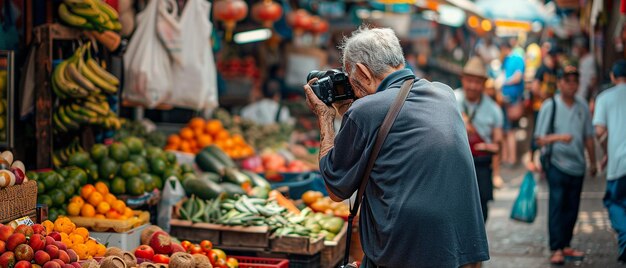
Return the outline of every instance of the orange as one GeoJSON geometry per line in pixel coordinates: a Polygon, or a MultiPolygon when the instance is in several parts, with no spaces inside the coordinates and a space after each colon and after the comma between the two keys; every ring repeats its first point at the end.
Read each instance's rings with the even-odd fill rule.
{"type": "Polygon", "coordinates": [[[88,259],[89,255],[89,250],[86,244],[76,244],[72,246],[71,249],[73,249],[81,260],[86,259],[88,259]]]}
{"type": "Polygon", "coordinates": [[[239,134],[236,134],[232,136],[232,138],[233,142],[237,145],[246,145],[244,138],[239,134]]]}
{"type": "Polygon", "coordinates": [[[76,228],[72,234],[75,235],[80,235],[83,239],[84,240],[88,239],[89,235],[89,231],[86,228],[82,227],[78,227],[80,228],[76,228]]]}
{"type": "Polygon", "coordinates": [[[97,205],[97,212],[103,214],[104,214],[109,211],[111,207],[108,203],[104,202],[102,202],[97,205]]]}
{"type": "Polygon", "coordinates": [[[104,195],[104,202],[111,204],[118,199],[114,196],[115,195],[109,193],[109,194],[104,195]]]}
{"type": "Polygon", "coordinates": [[[95,185],[96,191],[102,195],[103,196],[109,194],[109,190],[107,186],[102,182],[97,182],[95,185]]]}
{"type": "Polygon", "coordinates": [[[81,188],[81,197],[86,200],[87,199],[88,199],[91,194],[95,192],[96,192],[96,188],[91,184],[87,184],[81,188]]]}
{"type": "Polygon", "coordinates": [[[190,140],[189,143],[190,148],[193,150],[196,148],[197,148],[198,144],[196,140],[190,140]]]}
{"type": "Polygon", "coordinates": [[[87,200],[89,204],[93,205],[94,207],[100,204],[103,200],[103,196],[102,194],[98,192],[94,192],[89,196],[88,200],[87,200]]]}
{"type": "Polygon", "coordinates": [[[108,211],[105,215],[107,219],[119,219],[120,215],[117,211],[113,210],[109,210],[111,211],[108,211]]]}
{"type": "Polygon", "coordinates": [[[179,146],[180,151],[189,153],[192,152],[192,148],[189,141],[183,141],[182,143],[181,141],[180,148],[179,146]]]}
{"type": "Polygon", "coordinates": [[[128,218],[130,218],[134,216],[134,213],[132,209],[127,207],[126,206],[124,213],[122,214],[128,218]]]}
{"type": "Polygon", "coordinates": [[[199,136],[197,140],[198,140],[198,144],[200,148],[203,148],[208,146],[212,144],[213,140],[211,136],[209,135],[204,135],[206,134],[199,136]]]}
{"type": "Polygon", "coordinates": [[[178,146],[170,145],[166,145],[163,149],[166,151],[173,151],[171,150],[175,151],[178,150],[178,146]]]}
{"type": "Polygon", "coordinates": [[[94,217],[94,216],[96,212],[94,207],[90,204],[85,204],[81,209],[81,216],[86,217],[94,217]]]}
{"type": "Polygon", "coordinates": [[[217,133],[216,138],[216,139],[223,140],[225,140],[229,138],[230,136],[229,132],[226,130],[221,130],[217,133]]]}
{"type": "Polygon", "coordinates": [[[226,138],[224,142],[224,146],[229,149],[230,149],[234,148],[236,144],[235,143],[232,138],[226,138]]]}
{"type": "Polygon", "coordinates": [[[245,146],[242,151],[243,155],[243,157],[248,157],[253,155],[254,153],[254,149],[251,149],[253,148],[249,146],[245,146]]]}
{"type": "Polygon", "coordinates": [[[54,231],[61,233],[65,233],[68,234],[72,232],[76,227],[76,226],[69,218],[65,217],[59,217],[54,223],[54,231]]]}
{"type": "Polygon", "coordinates": [[[120,214],[123,214],[125,212],[126,206],[124,202],[120,200],[117,200],[111,204],[111,208],[120,214]]]}
{"type": "Polygon", "coordinates": [[[195,130],[200,129],[202,131],[205,125],[206,124],[204,119],[199,117],[194,117],[196,118],[191,119],[188,125],[189,125],[189,127],[195,130]]]}
{"type": "Polygon", "coordinates": [[[69,204],[67,208],[68,215],[73,216],[77,216],[80,214],[81,206],[80,204],[73,202],[69,204]]]}
{"type": "Polygon", "coordinates": [[[217,120],[209,120],[205,128],[206,133],[213,135],[215,135],[224,128],[222,124],[221,121],[217,120]]]}
{"type": "Polygon", "coordinates": [[[46,230],[47,235],[48,234],[54,231],[54,223],[49,220],[47,220],[42,223],[42,224],[46,230]]]}
{"type": "Polygon", "coordinates": [[[83,244],[84,242],[84,237],[78,234],[73,234],[69,236],[69,238],[72,244],[83,244]]]}
{"type": "Polygon", "coordinates": [[[98,253],[98,245],[95,241],[90,239],[91,240],[86,241],[85,244],[86,245],[88,249],[89,255],[94,256],[98,253]]]}
{"type": "Polygon", "coordinates": [[[205,134],[203,128],[199,128],[201,129],[193,129],[194,133],[195,140],[196,140],[201,136],[205,134]]]}
{"type": "Polygon", "coordinates": [[[181,128],[180,135],[183,140],[190,140],[194,138],[194,134],[193,130],[187,127],[181,128]]]}
{"type": "Polygon", "coordinates": [[[127,220],[128,218],[128,217],[124,215],[120,215],[118,218],[118,220],[127,220]]]}
{"type": "Polygon", "coordinates": [[[85,201],[79,196],[75,196],[71,198],[70,203],[75,203],[79,205],[79,208],[83,206],[81,205],[84,205],[85,201]]]}
{"type": "Polygon", "coordinates": [[[177,134],[173,134],[169,136],[167,141],[168,145],[176,146],[180,144],[181,140],[180,136],[177,135],[177,134]]]}
{"type": "Polygon", "coordinates": [[[96,214],[94,217],[94,218],[99,219],[106,219],[105,215],[101,214],[96,214]]]}
{"type": "Polygon", "coordinates": [[[96,255],[94,256],[97,257],[104,257],[104,256],[106,252],[106,246],[105,246],[102,244],[98,244],[97,246],[98,250],[96,255]]]}

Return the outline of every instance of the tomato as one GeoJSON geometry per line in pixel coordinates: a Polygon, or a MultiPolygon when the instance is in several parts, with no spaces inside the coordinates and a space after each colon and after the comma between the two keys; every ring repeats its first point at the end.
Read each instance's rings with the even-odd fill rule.
{"type": "Polygon", "coordinates": [[[214,266],[214,267],[221,268],[229,268],[225,259],[218,259],[215,265],[214,266]]]}
{"type": "Polygon", "coordinates": [[[152,261],[156,263],[169,264],[170,258],[166,255],[161,254],[157,254],[156,256],[155,254],[152,260],[152,261]]]}
{"type": "Polygon", "coordinates": [[[202,242],[201,240],[200,246],[203,252],[207,253],[212,250],[213,246],[212,242],[208,240],[203,240],[202,242]]]}
{"type": "Polygon", "coordinates": [[[203,254],[203,250],[199,245],[195,244],[194,244],[190,246],[188,250],[190,254],[203,254]]]}
{"type": "Polygon", "coordinates": [[[234,258],[230,257],[229,257],[226,262],[228,267],[229,268],[238,268],[239,266],[238,260],[234,258]]]}
{"type": "Polygon", "coordinates": [[[226,260],[227,257],[226,256],[225,252],[220,249],[212,249],[212,251],[216,253],[219,259],[226,260]]]}
{"type": "Polygon", "coordinates": [[[192,244],[191,242],[187,241],[183,241],[181,244],[181,245],[186,252],[188,249],[192,244]]]}
{"type": "Polygon", "coordinates": [[[216,252],[212,251],[211,251],[207,253],[207,257],[208,257],[211,263],[211,264],[215,266],[216,262],[220,259],[219,258],[216,252]]]}
{"type": "Polygon", "coordinates": [[[137,258],[141,258],[146,259],[151,261],[154,256],[154,251],[150,246],[146,245],[141,245],[135,249],[134,254],[137,258]]]}

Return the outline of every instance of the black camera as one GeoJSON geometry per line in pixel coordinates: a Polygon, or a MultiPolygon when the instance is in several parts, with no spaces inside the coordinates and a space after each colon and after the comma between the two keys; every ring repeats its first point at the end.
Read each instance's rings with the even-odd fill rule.
{"type": "Polygon", "coordinates": [[[319,78],[316,82],[311,85],[311,87],[316,96],[323,102],[328,105],[338,101],[352,99],[356,98],[349,82],[348,75],[340,70],[332,69],[325,71],[319,71],[315,70],[310,72],[307,77],[307,82],[314,78],[319,78]]]}

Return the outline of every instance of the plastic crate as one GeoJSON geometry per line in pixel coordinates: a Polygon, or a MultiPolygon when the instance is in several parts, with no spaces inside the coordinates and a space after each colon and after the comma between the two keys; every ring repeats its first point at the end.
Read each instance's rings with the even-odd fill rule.
{"type": "Polygon", "coordinates": [[[295,199],[299,199],[303,193],[309,190],[319,191],[323,193],[324,197],[328,195],[326,189],[325,183],[323,179],[319,173],[305,173],[307,174],[302,174],[298,177],[291,180],[286,180],[282,182],[272,183],[271,181],[272,188],[274,189],[285,186],[289,187],[289,194],[290,198],[295,199]]]}
{"type": "Polygon", "coordinates": [[[237,259],[239,263],[239,268],[288,268],[290,267],[288,259],[266,258],[255,257],[241,256],[228,256],[233,257],[237,259]]]}
{"type": "Polygon", "coordinates": [[[317,268],[321,267],[321,256],[318,252],[318,254],[312,255],[294,255],[296,254],[289,255],[289,267],[292,268],[317,268]]]}

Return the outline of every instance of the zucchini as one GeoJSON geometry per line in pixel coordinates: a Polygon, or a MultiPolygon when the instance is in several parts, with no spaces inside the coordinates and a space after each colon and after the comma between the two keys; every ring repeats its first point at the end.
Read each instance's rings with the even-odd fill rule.
{"type": "Polygon", "coordinates": [[[195,156],[195,161],[200,169],[206,172],[213,172],[223,176],[225,171],[226,165],[215,157],[215,156],[208,152],[203,150],[195,156]]]}
{"type": "Polygon", "coordinates": [[[225,173],[223,178],[225,182],[230,182],[237,185],[241,185],[247,182],[249,183],[251,182],[249,177],[240,171],[235,168],[225,168],[225,173]]]}
{"type": "Polygon", "coordinates": [[[199,175],[199,177],[200,177],[210,180],[217,183],[221,182],[221,178],[218,174],[211,172],[204,172],[199,175]]]}
{"type": "Polygon", "coordinates": [[[248,176],[253,185],[254,186],[263,188],[267,189],[271,189],[271,186],[269,182],[261,176],[253,172],[245,170],[242,170],[241,172],[248,176]]]}
{"type": "Polygon", "coordinates": [[[201,178],[186,180],[183,185],[188,196],[194,195],[198,198],[205,200],[215,199],[220,193],[225,190],[218,184],[212,181],[207,178],[201,178]]]}
{"type": "Polygon", "coordinates": [[[201,151],[206,152],[207,152],[212,155],[216,158],[227,167],[236,167],[236,165],[233,160],[220,149],[214,145],[209,145],[211,146],[206,147],[201,151]]]}
{"type": "Polygon", "coordinates": [[[229,198],[232,198],[238,195],[241,196],[246,194],[244,190],[238,185],[236,185],[232,183],[226,182],[224,182],[218,185],[219,186],[220,186],[229,198]]]}

